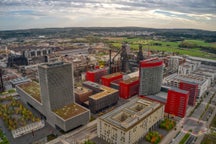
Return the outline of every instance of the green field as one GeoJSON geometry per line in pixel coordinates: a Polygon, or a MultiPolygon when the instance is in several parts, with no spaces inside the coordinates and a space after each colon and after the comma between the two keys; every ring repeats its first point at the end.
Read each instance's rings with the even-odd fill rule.
{"type": "Polygon", "coordinates": [[[216,49],[216,43],[208,43],[202,40],[191,40],[177,41],[173,42],[162,40],[147,40],[140,38],[127,38],[123,37],[125,38],[108,39],[104,38],[105,39],[108,41],[109,45],[113,47],[114,48],[120,48],[123,42],[127,42],[130,46],[132,50],[138,50],[139,44],[142,44],[143,46],[144,51],[152,50],[157,51],[172,52],[170,53],[174,52],[181,55],[187,55],[205,58],[214,59],[216,60],[216,53],[211,51],[211,52],[204,51],[203,49],[209,49],[207,50],[216,49]]]}

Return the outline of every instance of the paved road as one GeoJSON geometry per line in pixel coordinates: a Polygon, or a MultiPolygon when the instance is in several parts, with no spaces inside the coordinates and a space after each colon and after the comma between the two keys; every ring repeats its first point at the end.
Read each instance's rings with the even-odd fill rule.
{"type": "Polygon", "coordinates": [[[183,127],[183,131],[186,133],[190,131],[192,131],[191,133],[196,136],[197,136],[201,133],[199,132],[205,133],[203,132],[207,132],[206,123],[203,121],[201,121],[198,119],[190,117],[191,118],[187,118],[184,122],[183,127]]]}
{"type": "Polygon", "coordinates": [[[79,128],[74,131],[71,132],[61,136],[54,140],[47,143],[48,144],[55,144],[59,143],[70,144],[75,144],[85,141],[87,139],[92,139],[96,137],[97,135],[97,131],[96,131],[97,126],[96,123],[97,125],[97,120],[95,120],[91,122],[86,125],[79,128]]]}
{"type": "Polygon", "coordinates": [[[183,137],[184,137],[185,133],[181,131],[178,135],[174,138],[173,139],[170,143],[171,144],[179,144],[179,143],[183,137]]]}

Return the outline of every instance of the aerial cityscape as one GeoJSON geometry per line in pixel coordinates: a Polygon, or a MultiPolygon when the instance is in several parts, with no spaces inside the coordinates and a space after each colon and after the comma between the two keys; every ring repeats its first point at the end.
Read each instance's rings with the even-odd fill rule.
{"type": "Polygon", "coordinates": [[[0,4],[0,136],[0,144],[216,144],[216,138],[216,2],[212,0],[207,1],[202,0],[194,1],[175,0],[171,1],[165,0],[160,1],[154,0],[145,1],[121,0],[117,1],[113,0],[87,0],[83,1],[69,0],[58,1],[54,0],[25,1],[17,0],[2,0],[0,4]]]}

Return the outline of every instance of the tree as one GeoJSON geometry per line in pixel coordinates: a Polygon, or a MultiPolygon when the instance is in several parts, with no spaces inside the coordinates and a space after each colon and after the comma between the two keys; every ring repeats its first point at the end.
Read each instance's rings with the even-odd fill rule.
{"type": "Polygon", "coordinates": [[[89,140],[88,140],[83,143],[85,144],[96,144],[96,143],[89,140]]]}

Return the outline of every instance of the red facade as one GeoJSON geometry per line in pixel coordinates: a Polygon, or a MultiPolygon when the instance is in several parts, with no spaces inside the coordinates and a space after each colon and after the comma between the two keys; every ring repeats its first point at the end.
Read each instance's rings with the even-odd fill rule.
{"type": "Polygon", "coordinates": [[[91,71],[87,71],[86,74],[86,81],[98,82],[97,83],[100,81],[101,77],[107,74],[107,69],[98,69],[91,71]]]}
{"type": "Polygon", "coordinates": [[[172,114],[179,117],[185,117],[187,107],[188,103],[189,92],[187,91],[182,90],[178,89],[172,89],[168,90],[168,93],[167,102],[165,106],[165,112],[169,114],[172,114]]]}
{"type": "Polygon", "coordinates": [[[122,98],[127,99],[137,94],[139,89],[139,81],[138,77],[133,77],[135,78],[131,78],[129,79],[124,81],[120,81],[119,84],[119,96],[122,98]]]}
{"type": "Polygon", "coordinates": [[[114,81],[122,78],[123,76],[123,74],[118,72],[119,73],[115,73],[107,75],[101,77],[101,81],[103,85],[110,87],[110,83],[114,81]]]}
{"type": "Polygon", "coordinates": [[[156,57],[157,58],[152,58],[144,60],[140,62],[140,67],[155,67],[163,65],[163,61],[156,57]]]}
{"type": "Polygon", "coordinates": [[[183,90],[189,91],[189,96],[188,105],[194,106],[196,102],[196,99],[198,95],[198,84],[187,82],[183,82],[182,80],[179,84],[179,88],[183,90]]]}

